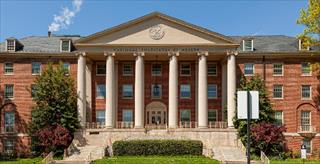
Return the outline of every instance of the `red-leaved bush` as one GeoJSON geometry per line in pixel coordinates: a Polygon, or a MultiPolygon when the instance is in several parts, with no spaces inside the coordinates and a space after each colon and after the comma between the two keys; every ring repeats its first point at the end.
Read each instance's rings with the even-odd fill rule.
{"type": "Polygon", "coordinates": [[[63,148],[69,147],[68,146],[72,140],[72,137],[68,129],[67,129],[61,125],[57,124],[59,125],[49,126],[48,126],[42,129],[38,130],[36,134],[38,138],[39,142],[39,145],[44,147],[46,150],[46,152],[58,147],[63,148]]]}
{"type": "Polygon", "coordinates": [[[251,132],[253,141],[251,141],[255,144],[251,144],[254,146],[259,149],[259,150],[271,155],[277,154],[281,152],[283,152],[285,138],[283,133],[286,131],[286,127],[277,125],[270,123],[263,122],[261,123],[251,125],[251,132]]]}

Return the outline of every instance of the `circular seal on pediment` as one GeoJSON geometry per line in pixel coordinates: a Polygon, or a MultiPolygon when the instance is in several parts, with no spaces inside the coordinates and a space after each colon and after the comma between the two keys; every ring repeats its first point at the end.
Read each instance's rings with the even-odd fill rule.
{"type": "Polygon", "coordinates": [[[163,38],[165,34],[165,32],[162,27],[161,25],[154,25],[156,26],[152,26],[149,31],[149,35],[152,39],[157,40],[159,40],[163,38]]]}

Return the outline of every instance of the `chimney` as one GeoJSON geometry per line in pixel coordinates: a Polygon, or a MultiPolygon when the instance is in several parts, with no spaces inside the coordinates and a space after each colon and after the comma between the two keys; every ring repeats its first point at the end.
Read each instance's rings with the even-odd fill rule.
{"type": "Polygon", "coordinates": [[[48,31],[48,37],[51,37],[51,31],[48,31]]]}

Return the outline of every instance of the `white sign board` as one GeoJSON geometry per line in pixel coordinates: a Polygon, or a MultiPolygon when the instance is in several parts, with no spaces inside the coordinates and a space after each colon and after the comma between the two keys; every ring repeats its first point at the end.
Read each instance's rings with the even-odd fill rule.
{"type": "Polygon", "coordinates": [[[306,159],[307,158],[307,154],[306,149],[301,149],[301,157],[302,159],[306,159]]]}
{"type": "Polygon", "coordinates": [[[259,92],[257,91],[248,91],[250,92],[244,91],[238,91],[237,94],[237,115],[238,119],[247,119],[248,111],[248,107],[250,107],[251,111],[251,119],[259,119],[259,92]],[[250,101],[248,103],[248,96],[250,101]],[[250,93],[249,94],[249,95],[246,94],[250,93]]]}

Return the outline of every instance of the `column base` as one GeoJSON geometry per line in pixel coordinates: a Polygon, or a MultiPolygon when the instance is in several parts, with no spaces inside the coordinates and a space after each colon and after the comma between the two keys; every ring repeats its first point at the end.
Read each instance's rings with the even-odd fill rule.
{"type": "Polygon", "coordinates": [[[209,127],[207,126],[199,126],[196,128],[201,129],[205,129],[209,127]]]}
{"type": "Polygon", "coordinates": [[[113,129],[113,126],[105,126],[106,129],[113,129]]]}
{"type": "Polygon", "coordinates": [[[144,126],[135,126],[134,129],[144,129],[144,126]]]}

